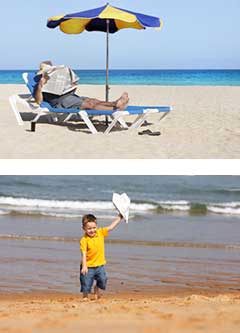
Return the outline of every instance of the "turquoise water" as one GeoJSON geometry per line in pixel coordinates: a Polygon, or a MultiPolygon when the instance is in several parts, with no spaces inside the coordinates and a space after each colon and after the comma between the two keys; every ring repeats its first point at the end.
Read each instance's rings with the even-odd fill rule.
{"type": "MultiPolygon", "coordinates": [[[[111,85],[182,85],[186,86],[199,85],[216,85],[220,86],[224,85],[231,86],[240,86],[240,70],[110,70],[109,77],[109,81],[111,85]]],[[[105,84],[105,70],[74,70],[80,78],[80,84],[105,84]]],[[[26,71],[33,72],[36,70],[22,69],[24,70],[0,70],[0,84],[22,84],[23,82],[21,74],[26,71]]]]}

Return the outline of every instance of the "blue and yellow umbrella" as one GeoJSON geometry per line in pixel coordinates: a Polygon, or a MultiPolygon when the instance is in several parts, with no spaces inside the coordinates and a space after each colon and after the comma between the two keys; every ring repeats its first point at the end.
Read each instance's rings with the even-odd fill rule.
{"type": "Polygon", "coordinates": [[[109,89],[108,81],[109,53],[109,33],[114,33],[124,28],[145,29],[149,27],[159,29],[162,27],[162,21],[157,17],[150,16],[111,6],[107,3],[105,6],[85,11],[64,15],[54,16],[48,19],[47,27],[54,28],[59,27],[61,31],[67,34],[78,34],[83,32],[84,30],[89,31],[99,31],[106,32],[106,101],[108,101],[109,89]]]}

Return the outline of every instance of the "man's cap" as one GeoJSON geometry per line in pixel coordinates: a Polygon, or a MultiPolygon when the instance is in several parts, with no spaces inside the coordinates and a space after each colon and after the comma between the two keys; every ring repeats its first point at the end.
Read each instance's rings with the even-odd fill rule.
{"type": "Polygon", "coordinates": [[[41,74],[46,73],[52,70],[53,68],[52,62],[49,60],[45,61],[44,61],[40,63],[39,67],[39,71],[36,73],[39,75],[43,75],[41,74]]]}

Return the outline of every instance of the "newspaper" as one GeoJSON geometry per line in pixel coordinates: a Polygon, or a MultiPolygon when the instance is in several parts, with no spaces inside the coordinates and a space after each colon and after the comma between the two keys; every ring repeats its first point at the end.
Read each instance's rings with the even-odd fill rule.
{"type": "Polygon", "coordinates": [[[79,78],[70,68],[63,66],[59,66],[55,67],[52,67],[50,71],[46,73],[49,75],[49,80],[44,85],[42,89],[42,93],[43,92],[49,93],[57,95],[62,95],[75,89],[77,86],[79,78]]]}
{"type": "Polygon", "coordinates": [[[117,193],[113,193],[112,200],[113,203],[115,207],[118,211],[123,217],[125,219],[126,223],[128,223],[129,215],[130,203],[131,203],[130,199],[126,193],[121,194],[121,195],[117,193]]]}

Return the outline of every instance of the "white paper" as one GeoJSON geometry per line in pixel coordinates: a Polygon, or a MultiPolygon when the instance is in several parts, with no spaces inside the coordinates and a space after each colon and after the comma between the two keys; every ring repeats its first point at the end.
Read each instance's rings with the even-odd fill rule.
{"type": "Polygon", "coordinates": [[[120,194],[117,193],[113,193],[112,200],[113,203],[115,207],[118,211],[123,217],[125,220],[127,224],[128,222],[129,217],[130,201],[131,203],[130,199],[126,193],[120,194]]]}

